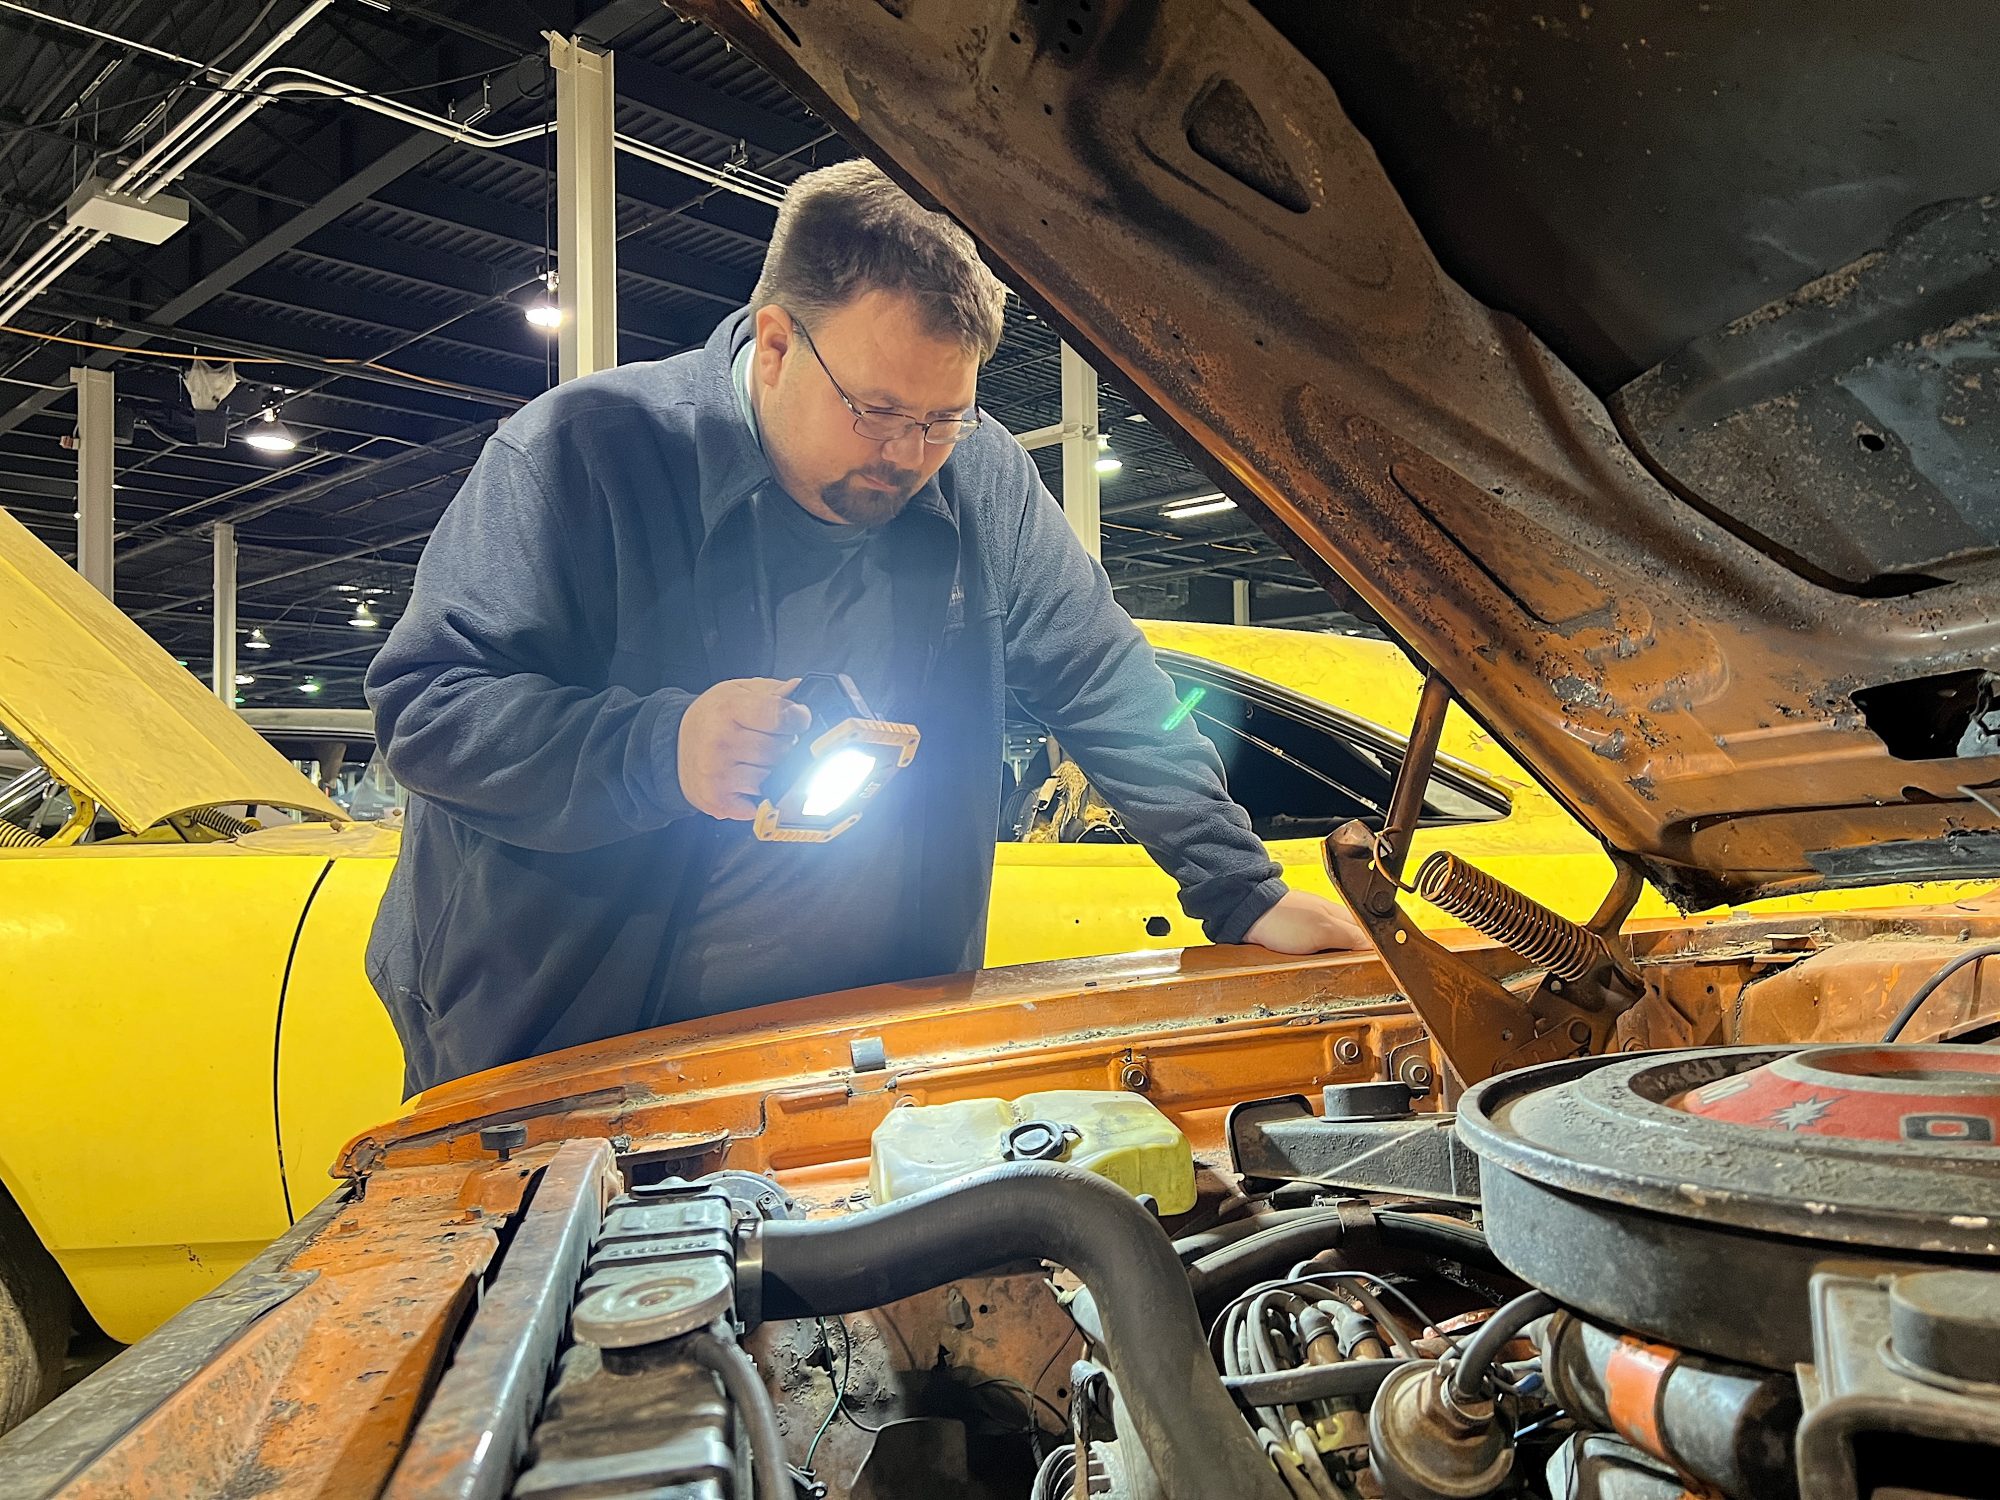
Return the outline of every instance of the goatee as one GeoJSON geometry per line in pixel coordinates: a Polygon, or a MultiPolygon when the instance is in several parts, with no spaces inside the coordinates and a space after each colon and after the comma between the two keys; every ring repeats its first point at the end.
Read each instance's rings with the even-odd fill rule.
{"type": "Polygon", "coordinates": [[[922,486],[922,479],[907,471],[859,471],[821,489],[820,496],[823,504],[847,525],[877,526],[894,519],[922,486]]]}

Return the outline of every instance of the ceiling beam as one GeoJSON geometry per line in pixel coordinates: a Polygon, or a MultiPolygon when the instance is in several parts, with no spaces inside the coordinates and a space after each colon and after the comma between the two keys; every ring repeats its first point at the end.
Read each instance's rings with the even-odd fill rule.
{"type": "MultiPolygon", "coordinates": [[[[410,462],[487,438],[494,429],[493,423],[479,423],[430,449],[405,449],[378,459],[365,460],[337,474],[297,485],[238,507],[224,515],[206,518],[205,524],[221,521],[242,525],[280,508],[301,504],[363,479],[401,468],[410,462]]],[[[171,545],[177,538],[165,537],[130,548],[121,553],[121,563],[171,545]]],[[[270,583],[274,577],[242,582],[238,592],[270,583]]],[[[347,553],[328,560],[337,561],[347,553]]],[[[449,475],[431,476],[442,479],[449,475]]]]}
{"type": "Polygon", "coordinates": [[[616,62],[617,84],[621,98],[670,123],[688,128],[725,143],[743,142],[753,151],[774,157],[795,151],[824,129],[815,121],[783,116],[717,88],[694,81],[630,53],[620,53],[616,62]]]}
{"type": "MultiPolygon", "coordinates": [[[[150,314],[144,322],[159,329],[169,329],[318,230],[334,222],[419,165],[451,147],[448,139],[428,131],[411,131],[308,207],[263,233],[150,314]]],[[[485,88],[468,93],[458,105],[458,114],[486,108],[496,115],[522,101],[540,73],[517,67],[497,70],[485,88]]],[[[29,416],[52,405],[62,394],[45,390],[31,394],[0,413],[0,434],[13,429],[29,416]]],[[[578,23],[578,33],[592,36],[594,27],[615,22],[621,31],[629,27],[633,0],[614,0],[578,23]]],[[[107,368],[120,357],[111,351],[97,351],[81,362],[92,368],[107,368]]],[[[354,128],[352,117],[343,114],[320,133],[330,141],[343,127],[354,128]]],[[[51,356],[37,362],[60,373],[73,359],[51,356]]],[[[118,341],[136,347],[148,342],[150,334],[126,334],[118,341]]],[[[55,377],[45,369],[39,378],[52,384],[55,377]]],[[[383,131],[382,122],[370,122],[374,134],[383,131]]]]}
{"type": "MultiPolygon", "coordinates": [[[[544,223],[540,212],[425,176],[394,184],[372,195],[376,202],[443,226],[473,231],[541,255],[544,223]]],[[[619,242],[619,272],[732,310],[747,301],[754,276],[627,235],[619,242]]],[[[622,157],[618,167],[622,174],[628,165],[622,157]]]]}

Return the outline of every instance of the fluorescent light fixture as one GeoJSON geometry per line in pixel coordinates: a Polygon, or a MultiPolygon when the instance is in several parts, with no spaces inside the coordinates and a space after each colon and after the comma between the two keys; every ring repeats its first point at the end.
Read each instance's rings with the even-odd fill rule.
{"type": "Polygon", "coordinates": [[[838,751],[813,773],[801,813],[808,818],[823,817],[833,812],[854,797],[875,767],[877,758],[859,749],[849,748],[838,751]]]}
{"type": "Polygon", "coordinates": [[[363,629],[377,629],[381,621],[374,615],[368,602],[364,599],[356,607],[354,614],[347,623],[354,628],[363,629]]]}
{"type": "Polygon", "coordinates": [[[1219,493],[1215,493],[1175,502],[1162,508],[1161,515],[1166,518],[1175,520],[1223,512],[1237,508],[1235,501],[1219,493]]]}
{"type": "Polygon", "coordinates": [[[253,628],[245,644],[246,649],[263,651],[271,649],[271,645],[261,628],[253,628]]]}
{"type": "Polygon", "coordinates": [[[161,192],[146,200],[111,189],[104,179],[91,177],[78,187],[64,207],[70,225],[153,245],[161,244],[186,226],[189,214],[188,200],[161,192]]]}
{"type": "Polygon", "coordinates": [[[238,672],[234,678],[236,686],[245,686],[253,684],[256,680],[254,674],[242,673],[238,672]]]}
{"type": "Polygon", "coordinates": [[[281,453],[292,451],[298,446],[297,439],[287,427],[277,419],[275,408],[266,407],[260,422],[252,426],[245,436],[245,441],[262,452],[281,453]]]}
{"type": "Polygon", "coordinates": [[[335,584],[335,591],[350,594],[360,592],[359,586],[349,583],[335,584]]]}
{"type": "Polygon", "coordinates": [[[307,695],[318,695],[322,690],[322,684],[316,679],[309,679],[305,682],[298,685],[298,691],[307,695]]]}

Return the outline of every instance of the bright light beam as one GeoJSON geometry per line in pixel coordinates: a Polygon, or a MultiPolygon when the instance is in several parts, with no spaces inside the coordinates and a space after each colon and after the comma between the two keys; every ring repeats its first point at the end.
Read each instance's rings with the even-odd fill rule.
{"type": "Polygon", "coordinates": [[[808,787],[801,814],[807,818],[821,817],[833,813],[851,799],[866,781],[876,764],[876,758],[858,749],[848,748],[836,753],[814,771],[808,787]]]}

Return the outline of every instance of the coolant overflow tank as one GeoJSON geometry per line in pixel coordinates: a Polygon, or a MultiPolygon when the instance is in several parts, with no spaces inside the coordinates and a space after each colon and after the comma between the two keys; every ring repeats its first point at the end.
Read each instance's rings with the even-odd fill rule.
{"type": "Polygon", "coordinates": [[[1136,1196],[1151,1195],[1163,1216],[1187,1213],[1196,1203],[1192,1149],[1181,1131],[1149,1101],[1133,1093],[1118,1091],[1061,1090],[1029,1094],[1014,1100],[984,1098],[937,1105],[893,1109],[872,1134],[869,1187],[878,1206],[1016,1159],[1058,1160],[1097,1173],[1136,1196]]]}

